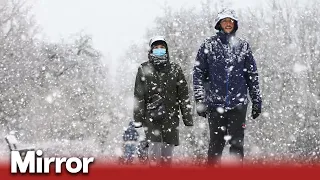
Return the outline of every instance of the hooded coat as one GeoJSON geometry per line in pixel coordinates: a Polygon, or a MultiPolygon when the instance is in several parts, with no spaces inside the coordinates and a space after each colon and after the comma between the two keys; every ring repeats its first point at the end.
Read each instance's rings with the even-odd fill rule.
{"type": "Polygon", "coordinates": [[[181,68],[178,64],[169,61],[167,66],[161,70],[157,70],[150,59],[148,61],[143,63],[139,66],[135,81],[134,96],[135,100],[134,107],[134,119],[138,127],[143,127],[146,135],[146,140],[153,142],[161,142],[177,146],[179,145],[179,122],[181,117],[186,126],[193,126],[193,122],[191,112],[191,107],[190,102],[187,82],[181,68]],[[151,118],[149,109],[147,108],[148,104],[152,103],[152,98],[154,95],[158,95],[162,96],[165,109],[165,118],[160,121],[155,121],[151,118]]]}
{"type": "Polygon", "coordinates": [[[132,122],[130,122],[128,127],[125,131],[123,135],[123,139],[125,142],[128,141],[138,141],[139,135],[139,134],[135,128],[134,123],[132,122]]]}
{"type": "Polygon", "coordinates": [[[215,35],[205,40],[202,44],[197,54],[193,73],[194,93],[196,101],[204,102],[208,108],[216,108],[218,107],[231,108],[248,103],[248,91],[252,101],[256,106],[261,107],[262,100],[261,99],[259,86],[257,66],[248,42],[240,38],[235,36],[235,33],[238,28],[238,19],[233,11],[225,10],[218,14],[216,21],[215,28],[220,31],[215,35]],[[220,21],[227,17],[234,19],[235,23],[234,31],[230,34],[224,33],[220,26],[220,21]]]}

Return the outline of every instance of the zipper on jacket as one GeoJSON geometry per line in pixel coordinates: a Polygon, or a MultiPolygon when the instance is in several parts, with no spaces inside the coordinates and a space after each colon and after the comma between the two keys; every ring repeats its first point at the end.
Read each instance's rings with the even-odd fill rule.
{"type": "Polygon", "coordinates": [[[226,96],[225,101],[226,109],[229,105],[229,95],[228,91],[229,87],[229,77],[228,68],[227,67],[225,68],[226,74],[226,96]]]}
{"type": "Polygon", "coordinates": [[[230,44],[228,41],[227,47],[227,51],[228,55],[226,56],[228,57],[226,63],[226,69],[225,67],[226,73],[226,95],[225,104],[225,108],[228,108],[230,104],[229,99],[229,91],[228,93],[229,85],[229,65],[230,61],[229,57],[230,59],[229,53],[231,53],[230,50],[232,49],[230,44]]]}

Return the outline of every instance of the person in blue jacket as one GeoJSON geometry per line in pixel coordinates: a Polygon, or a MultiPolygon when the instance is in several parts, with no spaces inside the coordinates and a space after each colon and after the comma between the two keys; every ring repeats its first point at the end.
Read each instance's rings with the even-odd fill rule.
{"type": "Polygon", "coordinates": [[[206,39],[201,45],[196,57],[193,73],[194,94],[196,103],[196,108],[198,115],[207,118],[209,122],[210,136],[208,155],[208,165],[219,165],[226,140],[230,142],[230,154],[236,156],[242,166],[244,154],[243,146],[244,142],[244,135],[247,107],[249,103],[248,96],[248,91],[251,98],[252,104],[252,116],[254,120],[261,114],[262,100],[260,93],[257,66],[248,42],[236,36],[236,32],[238,29],[238,19],[234,10],[225,9],[218,14],[215,23],[215,29],[219,31],[213,36],[206,39]]]}
{"type": "Polygon", "coordinates": [[[137,146],[139,137],[139,134],[135,128],[134,122],[130,120],[128,128],[124,131],[123,135],[124,147],[124,157],[127,164],[131,164],[133,161],[134,155],[136,151],[137,146]]]}

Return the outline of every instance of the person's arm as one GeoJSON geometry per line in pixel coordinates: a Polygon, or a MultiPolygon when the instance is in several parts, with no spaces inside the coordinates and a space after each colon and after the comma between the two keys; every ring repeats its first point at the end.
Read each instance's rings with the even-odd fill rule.
{"type": "Polygon", "coordinates": [[[183,72],[180,66],[178,66],[178,81],[177,85],[178,99],[181,112],[183,121],[186,126],[193,126],[193,122],[191,112],[190,98],[189,97],[188,85],[183,72]]]}
{"type": "Polygon", "coordinates": [[[138,140],[140,136],[138,132],[139,131],[135,131],[135,137],[136,135],[135,141],[139,141],[138,140]]]}
{"type": "Polygon", "coordinates": [[[142,72],[141,65],[138,69],[137,75],[136,76],[134,92],[134,105],[133,110],[135,126],[137,128],[142,127],[146,117],[145,116],[146,109],[145,102],[145,78],[142,72]]]}
{"type": "Polygon", "coordinates": [[[127,141],[127,135],[126,131],[125,131],[122,136],[123,137],[123,141],[127,141]]]}
{"type": "Polygon", "coordinates": [[[206,108],[204,103],[205,99],[205,91],[204,84],[208,77],[208,73],[207,71],[208,67],[207,60],[207,55],[209,52],[209,48],[208,50],[205,44],[207,43],[205,41],[200,47],[197,54],[195,61],[195,64],[193,70],[193,83],[194,95],[196,103],[196,109],[199,116],[206,117],[206,108]]]}
{"type": "Polygon", "coordinates": [[[245,62],[245,74],[246,82],[248,86],[249,92],[252,101],[253,107],[252,105],[253,110],[253,114],[252,114],[254,119],[259,116],[259,115],[261,112],[262,98],[261,97],[259,85],[259,77],[256,63],[254,57],[253,57],[251,49],[248,43],[245,44],[246,51],[245,62]]]}
{"type": "Polygon", "coordinates": [[[207,55],[209,51],[205,46],[205,43],[203,43],[198,51],[195,61],[195,64],[193,70],[193,78],[194,92],[195,100],[198,101],[204,101],[204,93],[205,95],[204,87],[204,83],[207,77],[207,60],[206,62],[207,55]]]}

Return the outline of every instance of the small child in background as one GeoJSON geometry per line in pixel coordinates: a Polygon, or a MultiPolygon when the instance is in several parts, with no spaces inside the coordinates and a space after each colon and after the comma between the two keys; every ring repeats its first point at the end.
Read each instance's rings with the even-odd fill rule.
{"type": "Polygon", "coordinates": [[[136,151],[138,138],[139,138],[139,134],[135,128],[134,124],[131,120],[128,127],[125,131],[123,135],[124,147],[124,155],[123,159],[125,164],[131,164],[133,163],[134,155],[136,151]]]}

